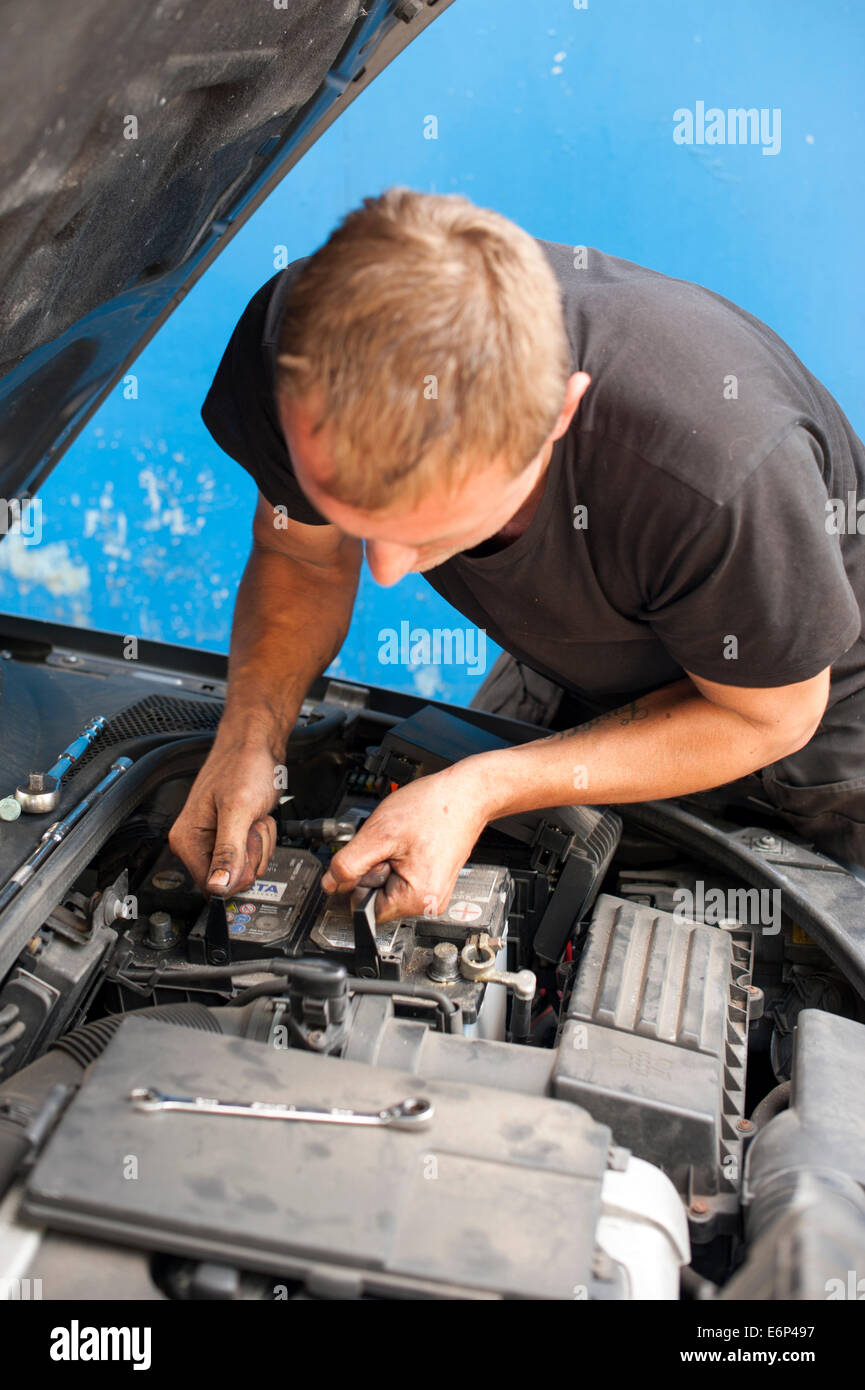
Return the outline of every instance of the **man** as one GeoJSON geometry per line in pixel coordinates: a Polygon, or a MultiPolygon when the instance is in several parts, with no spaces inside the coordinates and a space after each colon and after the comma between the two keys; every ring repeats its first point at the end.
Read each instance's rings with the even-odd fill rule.
{"type": "Polygon", "coordinates": [[[594,251],[537,241],[512,223],[463,199],[393,189],[351,213],[318,252],[274,277],[253,298],[232,337],[201,413],[213,436],[259,483],[253,549],[237,596],[226,708],[215,743],[170,839],[205,890],[223,895],[249,883],[273,845],[274,772],[308,686],[338,652],[349,625],[364,547],[373,577],[386,586],[415,571],[512,655],[508,669],[497,668],[482,702],[543,723],[590,721],[513,749],[473,757],[389,795],[324,876],[326,890],[348,890],[378,865],[389,865],[381,920],[443,906],[485,823],[508,813],[570,802],[617,803],[683,796],[730,784],[769,803],[804,836],[828,851],[865,864],[865,654],[860,634],[865,581],[865,541],[837,524],[836,500],[858,492],[865,470],[865,449],[833,398],[768,327],[708,290],[594,251]],[[525,698],[513,700],[514,679],[527,682],[525,698]]]}

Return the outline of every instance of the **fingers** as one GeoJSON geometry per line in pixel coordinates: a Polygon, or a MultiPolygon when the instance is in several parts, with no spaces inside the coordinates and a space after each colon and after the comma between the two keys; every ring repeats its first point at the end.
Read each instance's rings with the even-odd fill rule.
{"type": "Polygon", "coordinates": [[[397,874],[390,872],[383,886],[377,894],[375,902],[375,915],[377,923],[388,923],[403,917],[418,915],[415,903],[417,893],[408,882],[397,874]]]}
{"type": "Polygon", "coordinates": [[[211,862],[213,841],[213,831],[205,825],[199,825],[188,803],[169,831],[168,840],[170,849],[185,865],[199,890],[203,892],[211,862]]]}
{"type": "Polygon", "coordinates": [[[334,856],[322,880],[322,887],[328,892],[347,892],[357,886],[377,887],[384,882],[391,867],[386,855],[394,852],[396,847],[385,840],[371,833],[364,826],[353,840],[334,856]]]}
{"type": "Polygon", "coordinates": [[[185,826],[178,821],[169,833],[169,847],[186,867],[199,891],[204,891],[212,855],[212,832],[194,830],[187,833],[185,826]]]}
{"type": "Polygon", "coordinates": [[[374,888],[382,887],[387,881],[391,873],[391,866],[389,862],[385,861],[374,866],[360,877],[357,882],[358,887],[374,888]]]}
{"type": "Polygon", "coordinates": [[[234,802],[220,808],[213,849],[204,890],[214,896],[225,896],[251,885],[260,867],[266,868],[275,840],[275,824],[270,817],[255,820],[250,826],[250,809],[234,802]]]}
{"type": "Polygon", "coordinates": [[[228,829],[215,832],[203,827],[188,828],[181,818],[176,822],[169,835],[170,848],[186,866],[200,891],[210,895],[223,896],[248,888],[256,878],[265,876],[276,845],[276,821],[270,815],[255,820],[246,833],[242,855],[233,836],[243,834],[241,827],[249,816],[241,813],[228,829]]]}
{"type": "Polygon", "coordinates": [[[262,877],[266,874],[268,864],[273,855],[275,849],[277,828],[273,817],[268,816],[255,821],[250,829],[248,840],[248,857],[252,865],[252,878],[262,877]],[[251,845],[253,834],[258,837],[260,849],[257,858],[251,853],[251,845]]]}

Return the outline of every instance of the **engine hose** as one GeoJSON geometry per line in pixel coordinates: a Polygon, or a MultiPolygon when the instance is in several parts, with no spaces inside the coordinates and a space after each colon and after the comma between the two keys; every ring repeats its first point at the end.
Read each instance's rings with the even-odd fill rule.
{"type": "Polygon", "coordinates": [[[756,1106],[750,1118],[752,1125],[759,1129],[789,1106],[791,1091],[791,1084],[789,1080],[781,1083],[768,1093],[756,1106]]]}
{"type": "Polygon", "coordinates": [[[125,1015],[116,1015],[89,1023],[59,1038],[45,1054],[0,1084],[0,1199],[7,1192],[32,1148],[28,1131],[45,1104],[51,1091],[59,1085],[71,1091],[77,1089],[85,1069],[100,1056],[125,1017],[135,1017],[218,1033],[223,1032],[218,1019],[205,1005],[184,1002],[176,1005],[163,1005],[141,1009],[125,1015]]]}
{"type": "Polygon", "coordinates": [[[529,1039],[531,1028],[531,1014],[532,998],[524,999],[514,994],[511,1001],[510,1038],[511,1043],[524,1043],[529,1039]]]}
{"type": "Polygon", "coordinates": [[[212,1033],[221,1033],[222,1029],[214,1012],[204,1004],[185,1002],[147,1007],[124,1014],[111,1015],[88,1023],[61,1037],[54,1043],[53,1048],[72,1056],[83,1069],[96,1060],[116,1033],[126,1017],[143,1018],[150,1021],[165,1022],[212,1033]]]}

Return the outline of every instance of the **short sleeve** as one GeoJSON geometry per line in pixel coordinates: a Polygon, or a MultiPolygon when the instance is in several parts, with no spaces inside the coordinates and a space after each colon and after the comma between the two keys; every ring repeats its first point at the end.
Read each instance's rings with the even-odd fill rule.
{"type": "Polygon", "coordinates": [[[285,506],[288,517],[308,525],[327,524],[326,520],[308,500],[297,481],[276,412],[273,394],[273,340],[275,310],[296,262],[264,284],[251,299],[233,331],[200,412],[203,422],[218,446],[247,471],[271,506],[285,506]]]}
{"type": "Polygon", "coordinates": [[[668,515],[664,549],[667,560],[655,569],[660,579],[643,613],[659,640],[682,668],[711,681],[737,686],[776,687],[809,679],[837,660],[857,640],[861,624],[860,609],[845,570],[839,537],[826,529],[826,490],[811,439],[794,430],[763,460],[732,498],[714,508],[698,530],[684,526],[677,535],[670,532],[668,515]]]}

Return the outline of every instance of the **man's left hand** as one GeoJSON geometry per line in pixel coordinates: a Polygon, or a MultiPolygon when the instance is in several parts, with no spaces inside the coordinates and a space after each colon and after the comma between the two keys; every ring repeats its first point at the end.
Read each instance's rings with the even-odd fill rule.
{"type": "Polygon", "coordinates": [[[408,916],[435,915],[446,908],[457,879],[485,825],[486,817],[480,783],[470,759],[438,772],[423,777],[392,792],[379,805],[352,840],[335,855],[321,882],[326,892],[349,892],[381,865],[389,866],[390,872],[376,899],[376,921],[385,922],[408,916]]]}

